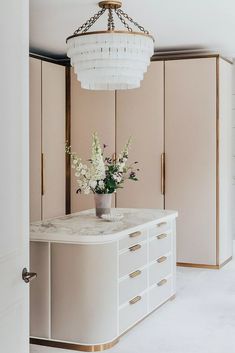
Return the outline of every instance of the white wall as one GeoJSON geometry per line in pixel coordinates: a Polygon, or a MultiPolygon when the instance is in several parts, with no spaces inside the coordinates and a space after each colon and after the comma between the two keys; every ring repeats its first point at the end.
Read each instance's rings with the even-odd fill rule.
{"type": "Polygon", "coordinates": [[[233,230],[233,237],[235,240],[235,59],[234,61],[233,74],[233,78],[232,99],[232,107],[233,111],[232,114],[232,132],[233,144],[232,142],[233,148],[232,154],[233,158],[233,163],[232,168],[233,176],[232,185],[233,183],[232,190],[232,203],[233,207],[232,212],[233,230]]]}

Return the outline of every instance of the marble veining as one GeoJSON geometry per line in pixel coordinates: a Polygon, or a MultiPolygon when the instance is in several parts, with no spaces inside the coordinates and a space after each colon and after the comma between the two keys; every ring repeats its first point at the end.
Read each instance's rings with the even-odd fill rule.
{"type": "Polygon", "coordinates": [[[143,225],[146,225],[170,217],[174,218],[177,216],[177,212],[164,210],[152,209],[113,209],[112,212],[122,213],[124,216],[120,221],[114,222],[109,222],[99,219],[95,216],[95,210],[88,210],[52,219],[32,223],[30,227],[31,240],[52,241],[59,241],[63,242],[70,241],[96,241],[94,242],[114,239],[113,235],[117,236],[120,235],[127,230],[131,230],[143,225]]]}

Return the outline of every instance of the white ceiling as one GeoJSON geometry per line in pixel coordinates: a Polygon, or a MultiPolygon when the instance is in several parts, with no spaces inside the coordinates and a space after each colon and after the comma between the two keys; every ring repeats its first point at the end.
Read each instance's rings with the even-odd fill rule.
{"type": "MultiPolygon", "coordinates": [[[[235,57],[235,0],[123,0],[123,10],[154,34],[156,41],[156,49],[161,51],[176,50],[187,50],[200,49],[218,51],[222,54],[228,57],[235,57]]],[[[66,49],[65,38],[75,32],[73,31],[95,13],[98,9],[96,0],[30,0],[30,45],[31,51],[56,57],[65,57],[66,49]]],[[[106,22],[100,20],[94,29],[104,29],[106,22]]],[[[117,24],[120,22],[117,18],[117,24]]]]}

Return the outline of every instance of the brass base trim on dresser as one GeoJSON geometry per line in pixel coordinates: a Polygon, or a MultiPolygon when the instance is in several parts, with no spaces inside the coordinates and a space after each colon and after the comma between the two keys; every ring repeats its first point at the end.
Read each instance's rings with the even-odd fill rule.
{"type": "Polygon", "coordinates": [[[220,269],[226,265],[226,264],[232,260],[232,256],[219,265],[213,265],[201,264],[187,263],[177,262],[177,266],[182,267],[190,267],[194,268],[211,269],[220,269]]]}
{"type": "Polygon", "coordinates": [[[136,326],[141,322],[145,320],[147,317],[151,315],[161,307],[165,304],[170,301],[172,301],[176,298],[176,294],[173,294],[171,297],[166,300],[154,310],[145,316],[124,332],[121,335],[111,342],[103,344],[97,345],[85,345],[73,343],[64,342],[58,341],[54,341],[50,340],[31,337],[30,338],[30,344],[45,346],[49,347],[58,348],[77,351],[92,352],[104,351],[105,350],[110,349],[119,342],[119,339],[136,326]]]}
{"type": "Polygon", "coordinates": [[[30,338],[30,344],[32,344],[50,347],[78,351],[90,352],[94,352],[103,351],[111,348],[118,343],[119,339],[119,338],[116,339],[111,342],[103,344],[95,345],[84,345],[80,344],[72,343],[57,341],[53,341],[48,339],[30,338]]]}

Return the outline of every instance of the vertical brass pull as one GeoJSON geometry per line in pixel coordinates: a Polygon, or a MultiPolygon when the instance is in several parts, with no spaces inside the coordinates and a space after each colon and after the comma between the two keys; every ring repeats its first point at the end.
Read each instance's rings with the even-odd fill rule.
{"type": "Polygon", "coordinates": [[[116,160],[116,153],[113,153],[112,156],[112,161],[115,162],[116,160]]]}
{"type": "Polygon", "coordinates": [[[165,153],[162,153],[161,156],[161,194],[164,195],[165,195],[165,153]]]}
{"type": "Polygon", "coordinates": [[[41,153],[41,194],[43,197],[44,193],[44,155],[45,154],[41,153]]]}

